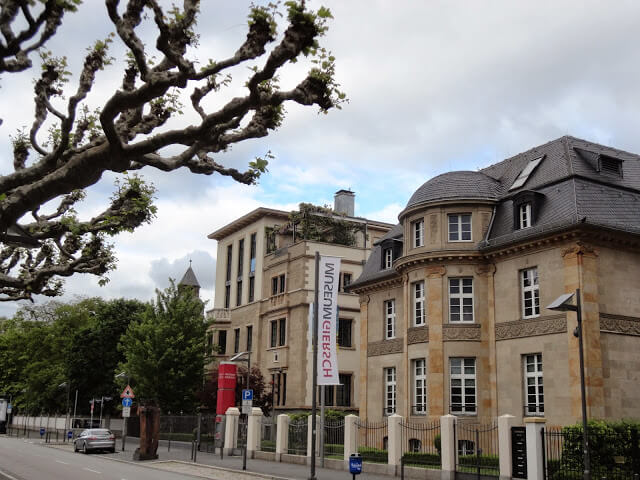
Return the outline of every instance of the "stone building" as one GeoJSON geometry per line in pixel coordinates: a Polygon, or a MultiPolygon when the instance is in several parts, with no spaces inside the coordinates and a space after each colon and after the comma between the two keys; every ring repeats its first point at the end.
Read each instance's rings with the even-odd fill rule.
{"type": "Polygon", "coordinates": [[[410,198],[395,227],[377,243],[361,275],[348,289],[360,296],[360,416],[375,420],[392,413],[430,420],[449,413],[474,421],[485,421],[504,414],[514,415],[518,421],[527,416],[545,416],[549,424],[570,424],[581,418],[580,375],[575,313],[560,313],[544,308],[562,294],[581,288],[588,414],[590,418],[640,418],[640,372],[640,156],[571,137],[563,137],[475,172],[463,171],[445,173],[426,182],[410,198]]]}
{"type": "Polygon", "coordinates": [[[275,410],[299,410],[311,407],[312,358],[308,341],[308,321],[309,305],[313,302],[315,271],[314,252],[342,257],[338,334],[340,379],[343,385],[328,389],[326,405],[346,410],[357,410],[359,390],[357,379],[360,359],[358,337],[360,308],[357,294],[344,292],[344,286],[359,276],[374,244],[388,232],[392,225],[353,216],[355,195],[350,191],[342,190],[336,193],[334,210],[302,204],[299,212],[288,212],[266,208],[259,208],[210,234],[210,238],[218,241],[214,308],[206,313],[212,322],[208,335],[208,344],[213,353],[211,361],[227,360],[237,352],[251,351],[251,365],[259,365],[266,382],[273,387],[275,410]]]}

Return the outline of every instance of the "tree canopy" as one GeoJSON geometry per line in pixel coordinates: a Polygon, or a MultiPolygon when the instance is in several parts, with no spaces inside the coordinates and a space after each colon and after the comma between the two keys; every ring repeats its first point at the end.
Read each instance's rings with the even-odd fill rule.
{"type": "Polygon", "coordinates": [[[302,2],[285,2],[284,32],[278,33],[279,4],[250,7],[246,39],[234,53],[204,62],[197,60],[199,1],[185,0],[182,7],[163,7],[158,0],[105,0],[105,20],[113,25],[112,34],[91,44],[78,77],[71,78],[66,57],[46,50],[47,41],[60,32],[65,16],[81,8],[81,0],[3,0],[0,4],[0,75],[32,69],[35,58],[40,67],[34,82],[34,119],[29,129],[18,129],[13,136],[13,171],[0,177],[0,300],[31,299],[35,293],[54,297],[62,292],[62,278],[78,273],[98,274],[103,282],[116,261],[108,237],[124,231],[131,231],[155,218],[154,187],[135,174],[146,166],[168,172],[184,167],[197,174],[220,174],[251,185],[266,171],[269,155],[249,161],[245,172],[225,166],[220,156],[236,143],[267,136],[284,122],[286,102],[318,106],[323,113],[338,107],[346,100],[334,78],[335,58],[317,43],[327,30],[326,21],[332,17],[328,9],[309,10],[302,2]],[[122,174],[108,206],[91,218],[80,218],[75,209],[85,196],[85,189],[99,181],[106,172],[122,174]],[[103,89],[99,81],[103,69],[122,68],[122,81],[102,105],[88,105],[87,97],[92,90],[103,89]],[[277,77],[282,68],[306,56],[312,67],[293,89],[282,90],[277,77]],[[225,88],[231,83],[230,69],[242,65],[249,67],[243,95],[224,99],[225,88]],[[195,121],[185,121],[177,129],[171,121],[186,109],[182,100],[188,101],[195,121]],[[114,59],[109,51],[115,41],[121,42],[127,49],[126,58],[114,59]],[[141,29],[155,28],[155,49],[144,43],[141,29]]]}

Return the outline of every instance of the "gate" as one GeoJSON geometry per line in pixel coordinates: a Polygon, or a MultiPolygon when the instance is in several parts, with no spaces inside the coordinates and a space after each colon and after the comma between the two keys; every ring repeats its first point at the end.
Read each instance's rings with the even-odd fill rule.
{"type": "Polygon", "coordinates": [[[266,417],[262,416],[260,424],[260,451],[269,452],[275,452],[276,450],[277,422],[275,417],[266,417]]]}
{"type": "Polygon", "coordinates": [[[300,455],[307,456],[308,420],[306,416],[297,420],[291,421],[289,425],[288,436],[288,453],[294,455],[300,455]]]}
{"type": "Polygon", "coordinates": [[[401,467],[407,466],[434,469],[441,469],[440,421],[429,423],[411,423],[402,421],[400,424],[402,436],[403,455],[401,459],[401,467]]]}
{"type": "Polygon", "coordinates": [[[456,480],[492,480],[499,476],[498,428],[496,423],[486,425],[461,423],[456,419],[454,431],[454,443],[456,447],[456,480]]]}
{"type": "Polygon", "coordinates": [[[511,430],[512,458],[512,478],[527,479],[527,459],[526,436],[526,427],[512,427],[511,430]]]}
{"type": "Polygon", "coordinates": [[[247,443],[248,418],[249,416],[245,415],[239,418],[238,423],[238,427],[237,448],[242,452],[243,449],[246,449],[247,443]]]}
{"type": "Polygon", "coordinates": [[[345,423],[344,419],[325,419],[323,427],[323,446],[324,456],[328,458],[339,459],[344,459],[344,431],[345,423]]]}
{"type": "Polygon", "coordinates": [[[358,430],[358,453],[360,453],[364,462],[383,463],[388,463],[388,423],[386,419],[380,422],[370,422],[366,420],[357,420],[356,423],[358,430]]]}

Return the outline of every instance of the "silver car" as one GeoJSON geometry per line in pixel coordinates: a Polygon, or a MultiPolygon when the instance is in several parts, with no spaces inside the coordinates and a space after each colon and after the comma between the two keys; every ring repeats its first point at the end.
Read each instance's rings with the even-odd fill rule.
{"type": "Polygon", "coordinates": [[[89,450],[105,450],[115,454],[115,435],[110,430],[104,429],[85,429],[74,441],[74,452],[81,451],[86,454],[89,450]]]}

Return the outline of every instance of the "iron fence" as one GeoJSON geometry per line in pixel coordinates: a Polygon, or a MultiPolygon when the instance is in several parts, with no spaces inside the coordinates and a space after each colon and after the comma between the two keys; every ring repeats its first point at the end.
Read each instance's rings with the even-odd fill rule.
{"type": "Polygon", "coordinates": [[[433,469],[441,469],[441,449],[440,422],[436,421],[431,423],[420,423],[400,422],[403,451],[403,455],[401,461],[402,466],[409,466],[433,469]]]}
{"type": "Polygon", "coordinates": [[[456,448],[456,466],[457,478],[473,477],[477,478],[484,477],[499,477],[498,427],[496,423],[488,424],[472,424],[456,421],[454,431],[454,444],[456,448]]]}
{"type": "Polygon", "coordinates": [[[324,452],[324,456],[328,458],[343,459],[344,457],[344,435],[345,423],[344,419],[326,419],[323,426],[324,438],[323,446],[324,452]]]}
{"type": "Polygon", "coordinates": [[[305,417],[293,421],[289,424],[288,437],[288,454],[307,456],[308,423],[308,419],[305,417]]]}
{"type": "Polygon", "coordinates": [[[260,450],[267,452],[276,452],[277,424],[276,417],[268,417],[262,416],[260,426],[261,431],[260,436],[260,450]]]}
{"type": "MultiPolygon", "coordinates": [[[[592,479],[622,480],[640,478],[640,442],[639,433],[636,428],[630,426],[618,430],[588,431],[589,438],[590,468],[592,479]]],[[[560,480],[581,478],[584,471],[584,454],[582,429],[574,427],[551,427],[541,431],[544,448],[544,478],[550,480],[560,480]]]]}
{"type": "Polygon", "coordinates": [[[384,463],[388,463],[388,423],[386,419],[380,422],[372,422],[364,420],[360,420],[356,422],[358,429],[358,453],[360,453],[364,462],[384,463]]]}

